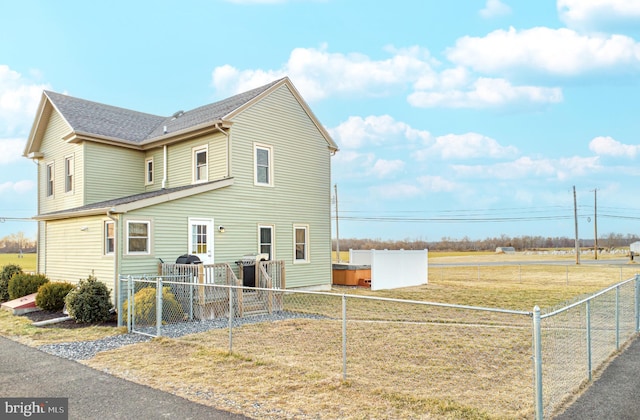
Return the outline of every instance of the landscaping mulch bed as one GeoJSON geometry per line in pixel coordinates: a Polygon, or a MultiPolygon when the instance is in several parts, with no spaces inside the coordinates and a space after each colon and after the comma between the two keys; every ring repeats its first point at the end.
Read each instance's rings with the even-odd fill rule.
{"type": "MultiPolygon", "coordinates": [[[[117,320],[115,315],[110,319],[101,323],[90,324],[78,323],[73,319],[52,324],[47,325],[47,327],[72,329],[75,328],[82,328],[92,326],[98,326],[117,327],[117,320]]],[[[51,319],[69,316],[61,311],[52,311],[40,310],[20,315],[29,319],[33,322],[37,322],[51,319]]]]}

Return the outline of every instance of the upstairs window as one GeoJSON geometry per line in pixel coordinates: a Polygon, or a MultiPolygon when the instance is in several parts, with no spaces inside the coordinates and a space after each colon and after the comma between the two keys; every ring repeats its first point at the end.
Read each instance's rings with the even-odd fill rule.
{"type": "Polygon", "coordinates": [[[304,225],[302,226],[294,226],[294,263],[309,262],[308,253],[308,226],[304,225]]]}
{"type": "Polygon", "coordinates": [[[68,193],[73,191],[74,166],[74,160],[72,156],[65,158],[65,192],[68,193]]]}
{"type": "Polygon", "coordinates": [[[153,158],[150,158],[145,160],[145,185],[150,185],[154,183],[154,163],[153,158]]]}
{"type": "Polygon", "coordinates": [[[272,166],[272,149],[270,146],[258,145],[256,143],[254,157],[255,169],[254,181],[256,185],[273,185],[272,166]]]}
{"type": "Polygon", "coordinates": [[[54,194],[54,165],[55,164],[51,163],[46,165],[46,193],[47,197],[52,197],[54,194]]]}
{"type": "Polygon", "coordinates": [[[208,147],[205,145],[193,149],[193,183],[208,182],[208,147]]]}

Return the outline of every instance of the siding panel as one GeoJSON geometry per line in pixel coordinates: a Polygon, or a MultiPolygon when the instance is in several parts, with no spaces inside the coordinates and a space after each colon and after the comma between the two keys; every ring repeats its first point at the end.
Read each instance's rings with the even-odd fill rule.
{"type": "Polygon", "coordinates": [[[84,142],[85,169],[85,205],[106,200],[127,196],[144,192],[144,152],[130,149],[114,147],[102,144],[90,142],[84,142]]]}
{"type": "Polygon", "coordinates": [[[45,157],[38,161],[38,213],[46,213],[81,206],[83,202],[83,161],[82,146],[65,142],[62,137],[70,132],[69,127],[57,112],[53,112],[50,117],[49,123],[45,132],[40,150],[45,157]],[[68,155],[74,157],[74,175],[73,190],[69,193],[65,193],[65,159],[68,155]],[[54,165],[54,196],[47,196],[47,167],[50,163],[54,165]]]}

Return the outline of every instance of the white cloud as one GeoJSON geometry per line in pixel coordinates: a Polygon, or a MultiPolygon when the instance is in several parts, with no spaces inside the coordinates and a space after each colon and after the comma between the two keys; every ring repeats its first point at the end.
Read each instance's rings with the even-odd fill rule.
{"type": "Polygon", "coordinates": [[[598,155],[635,158],[635,156],[639,154],[640,150],[640,145],[629,145],[621,143],[609,136],[605,137],[600,136],[593,139],[589,144],[589,149],[598,155]]]}
{"type": "Polygon", "coordinates": [[[570,27],[585,28],[596,28],[604,24],[616,22],[623,22],[633,20],[637,22],[640,21],[640,2],[637,0],[557,0],[557,7],[560,18],[570,27]]]}
{"type": "Polygon", "coordinates": [[[456,89],[432,91],[417,91],[409,95],[408,101],[412,106],[425,108],[436,107],[465,108],[492,108],[503,107],[510,104],[521,104],[527,106],[534,104],[541,105],[561,102],[563,98],[562,90],[558,88],[553,88],[533,86],[514,86],[507,79],[493,78],[479,78],[472,83],[462,89],[456,89]]]}
{"type": "Polygon", "coordinates": [[[0,138],[0,165],[7,164],[21,159],[25,143],[24,139],[4,139],[0,138]]]}
{"type": "Polygon", "coordinates": [[[483,18],[490,18],[494,17],[507,15],[511,13],[511,8],[507,5],[503,3],[499,0],[487,0],[485,8],[481,9],[479,13],[483,18]]]}
{"type": "Polygon", "coordinates": [[[494,139],[484,136],[480,134],[471,132],[462,135],[452,134],[437,137],[432,145],[415,153],[416,159],[423,160],[430,156],[436,156],[443,159],[466,159],[482,157],[497,158],[515,157],[518,153],[518,149],[513,146],[502,146],[494,139]]]}
{"type": "Polygon", "coordinates": [[[455,165],[453,166],[458,176],[503,180],[520,179],[534,176],[535,177],[555,178],[561,181],[563,181],[573,177],[582,176],[588,173],[598,172],[602,170],[598,157],[575,157],[556,159],[533,159],[529,157],[523,157],[511,162],[499,163],[492,165],[455,165]]]}
{"type": "Polygon", "coordinates": [[[444,69],[439,73],[434,69],[441,64],[432,59],[427,50],[417,47],[401,49],[387,48],[391,56],[382,60],[374,60],[362,54],[329,53],[326,44],[320,48],[297,48],[292,51],[288,60],[280,69],[270,70],[257,69],[251,70],[240,70],[228,64],[214,68],[212,75],[212,84],[220,95],[225,96],[248,90],[288,75],[306,100],[315,101],[334,96],[378,97],[397,94],[411,87],[416,90],[407,97],[410,104],[417,107],[433,107],[476,108],[501,107],[512,104],[544,104],[560,102],[562,98],[561,89],[532,86],[515,86],[505,79],[477,78],[463,66],[444,69]]]}
{"type": "Polygon", "coordinates": [[[389,49],[393,54],[390,58],[382,60],[374,60],[365,55],[355,53],[349,54],[333,53],[327,52],[327,45],[318,48],[297,48],[292,51],[287,62],[278,70],[239,70],[229,65],[217,67],[212,71],[212,83],[218,92],[225,95],[241,92],[262,85],[280,77],[289,76],[306,100],[313,101],[336,95],[349,95],[378,96],[387,94],[390,90],[400,88],[426,74],[433,72],[432,67],[434,61],[427,50],[416,47],[394,50],[389,49]]]}
{"type": "Polygon", "coordinates": [[[21,74],[11,69],[6,65],[0,65],[0,128],[0,135],[5,134],[11,134],[17,131],[21,132],[25,132],[31,124],[43,90],[49,87],[43,84],[36,84],[22,78],[21,74]]]}
{"type": "Polygon", "coordinates": [[[444,178],[440,176],[420,176],[417,181],[425,191],[430,192],[449,192],[454,191],[459,188],[458,184],[450,180],[444,178]]]}
{"type": "Polygon", "coordinates": [[[371,190],[372,194],[377,198],[384,199],[400,199],[414,197],[423,193],[423,191],[419,185],[407,183],[395,183],[393,184],[386,184],[372,187],[371,190]]]}
{"type": "Polygon", "coordinates": [[[405,164],[402,160],[390,160],[378,159],[373,166],[369,173],[379,178],[383,178],[395,174],[399,172],[404,168],[405,164]]]}
{"type": "Polygon", "coordinates": [[[7,181],[9,182],[0,183],[0,194],[7,194],[13,192],[15,192],[20,194],[31,191],[35,188],[35,182],[28,180],[23,180],[15,182],[7,181]]]}
{"type": "Polygon", "coordinates": [[[447,56],[453,63],[469,67],[478,72],[495,73],[508,73],[518,70],[526,70],[561,76],[578,75],[595,71],[617,71],[621,69],[640,70],[640,43],[629,37],[621,35],[582,35],[568,28],[553,29],[541,27],[518,31],[512,27],[508,30],[496,30],[483,37],[466,36],[458,39],[455,46],[447,51],[447,56]]]}
{"type": "Polygon", "coordinates": [[[388,144],[393,144],[407,140],[417,140],[428,141],[431,137],[429,132],[411,128],[408,124],[396,120],[392,117],[388,115],[382,115],[378,116],[368,116],[364,118],[357,116],[352,116],[338,126],[328,130],[331,135],[341,148],[348,149],[356,149],[365,146],[388,144]]]}

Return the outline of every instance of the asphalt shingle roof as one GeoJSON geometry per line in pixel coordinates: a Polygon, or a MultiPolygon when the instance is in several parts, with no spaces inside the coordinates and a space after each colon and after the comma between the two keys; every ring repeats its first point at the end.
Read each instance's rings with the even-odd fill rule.
{"type": "Polygon", "coordinates": [[[110,137],[132,143],[138,143],[164,135],[164,127],[169,133],[183,130],[219,120],[253,99],[281,80],[280,79],[263,86],[238,94],[220,101],[184,112],[179,117],[171,116],[167,117],[154,115],[103,104],[45,90],[46,95],[71,126],[74,131],[110,137]]]}

